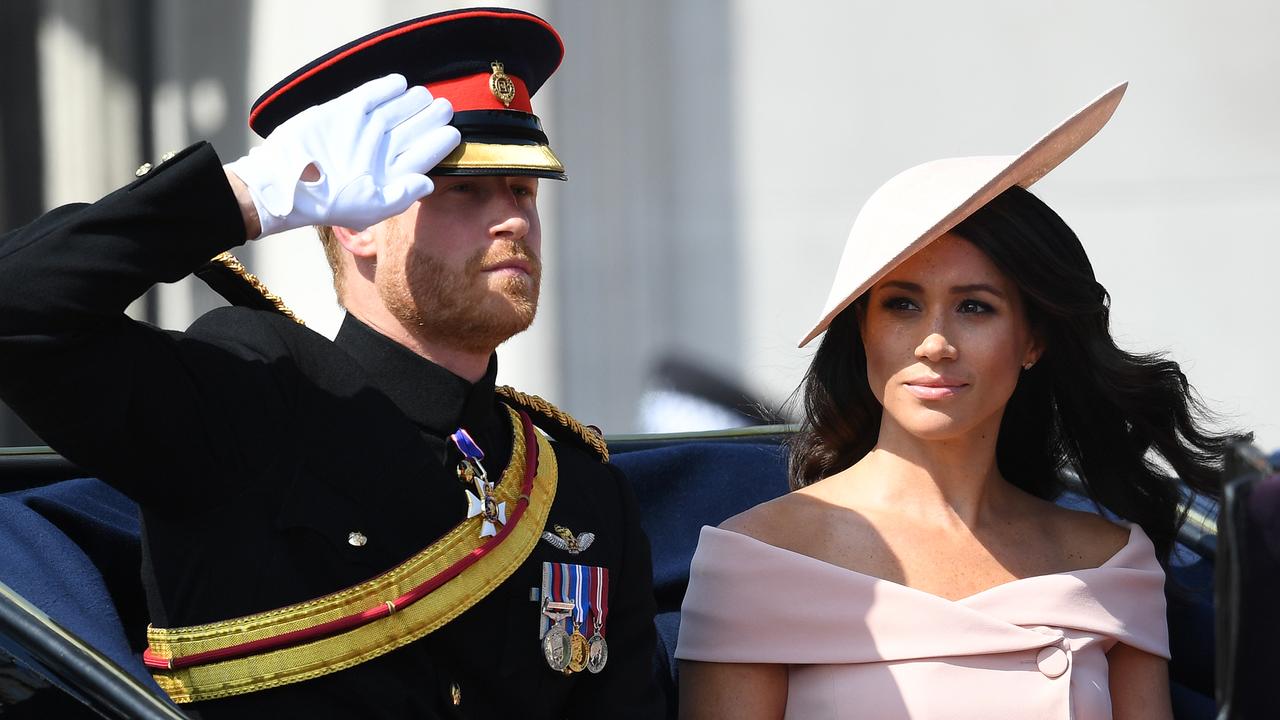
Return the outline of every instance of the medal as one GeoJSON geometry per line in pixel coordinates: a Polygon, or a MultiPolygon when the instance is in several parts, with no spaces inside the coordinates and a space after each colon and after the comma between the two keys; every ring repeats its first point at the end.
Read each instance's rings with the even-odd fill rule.
{"type": "Polygon", "coordinates": [[[605,618],[607,614],[607,593],[608,573],[607,569],[599,567],[591,567],[590,572],[592,596],[591,611],[594,632],[588,644],[587,670],[593,674],[601,672],[607,664],[608,658],[608,645],[604,637],[603,631],[605,618]]]}
{"type": "Polygon", "coordinates": [[[588,643],[587,660],[587,666],[588,671],[594,674],[603,670],[608,660],[608,645],[604,638],[597,629],[595,634],[591,637],[588,643]]]}
{"type": "Polygon", "coordinates": [[[542,605],[540,628],[543,655],[550,667],[567,675],[585,670],[595,673],[601,672],[607,664],[609,651],[605,636],[605,625],[607,614],[607,588],[608,571],[604,568],[565,563],[544,562],[541,593],[542,605]],[[587,638],[588,623],[591,623],[591,637],[587,638]]]}
{"type": "Polygon", "coordinates": [[[498,526],[504,525],[506,521],[506,502],[497,502],[493,494],[493,485],[484,480],[481,476],[476,476],[474,480],[476,492],[466,491],[468,502],[467,518],[482,516],[483,520],[481,526],[480,537],[486,537],[496,535],[498,526]]]}
{"type": "Polygon", "coordinates": [[[541,601],[540,636],[543,655],[549,667],[558,672],[567,672],[573,651],[569,634],[565,630],[563,623],[573,612],[574,608],[572,604],[564,601],[563,587],[560,581],[561,569],[557,564],[544,562],[541,601]]]}
{"type": "Polygon", "coordinates": [[[485,454],[465,429],[460,428],[449,437],[465,458],[457,466],[458,477],[465,483],[471,482],[475,488],[474,494],[469,488],[466,492],[468,504],[467,519],[482,516],[480,538],[497,535],[497,527],[506,524],[506,502],[497,502],[493,492],[494,484],[489,482],[487,474],[481,462],[485,454]]]}
{"type": "Polygon", "coordinates": [[[572,650],[568,667],[571,672],[580,672],[587,668],[588,652],[588,641],[581,631],[584,626],[588,611],[589,593],[584,592],[584,583],[589,587],[590,582],[587,568],[579,565],[569,565],[570,597],[573,603],[572,632],[570,639],[572,650]]]}
{"type": "Polygon", "coordinates": [[[557,672],[569,672],[569,668],[572,652],[570,637],[561,624],[554,624],[542,640],[542,648],[544,657],[550,667],[557,672]]]}
{"type": "Polygon", "coordinates": [[[576,630],[569,638],[571,645],[571,651],[570,660],[568,664],[568,669],[573,672],[580,672],[588,667],[588,662],[589,644],[585,636],[576,630]]]}

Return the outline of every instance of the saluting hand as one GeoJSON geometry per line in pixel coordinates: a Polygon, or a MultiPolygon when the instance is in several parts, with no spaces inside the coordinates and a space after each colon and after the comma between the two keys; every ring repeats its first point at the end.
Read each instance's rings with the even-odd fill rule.
{"type": "Polygon", "coordinates": [[[263,143],[238,160],[225,166],[235,189],[239,178],[250,196],[261,228],[257,233],[246,212],[246,227],[250,239],[308,225],[334,225],[360,230],[400,213],[433,190],[433,183],[425,174],[460,144],[460,132],[448,124],[454,114],[450,102],[443,98],[434,99],[424,86],[408,87],[403,75],[393,74],[368,82],[335,99],[308,109],[278,126],[263,143]]]}

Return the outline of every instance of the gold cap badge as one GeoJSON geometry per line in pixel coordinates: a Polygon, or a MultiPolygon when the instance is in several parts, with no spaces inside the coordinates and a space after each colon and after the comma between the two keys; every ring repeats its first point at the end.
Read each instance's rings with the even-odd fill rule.
{"type": "Polygon", "coordinates": [[[494,60],[491,64],[492,73],[489,79],[489,86],[492,93],[505,107],[509,107],[516,94],[515,84],[512,80],[504,71],[504,64],[494,60]]]}

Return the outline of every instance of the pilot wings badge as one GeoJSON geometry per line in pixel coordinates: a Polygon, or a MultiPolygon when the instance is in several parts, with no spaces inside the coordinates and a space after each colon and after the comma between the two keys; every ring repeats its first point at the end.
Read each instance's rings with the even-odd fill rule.
{"type": "Polygon", "coordinates": [[[572,555],[576,555],[590,547],[595,539],[595,534],[590,532],[584,532],[575,536],[571,530],[561,525],[556,525],[552,527],[555,532],[547,531],[542,532],[542,539],[558,549],[566,551],[572,555]]]}

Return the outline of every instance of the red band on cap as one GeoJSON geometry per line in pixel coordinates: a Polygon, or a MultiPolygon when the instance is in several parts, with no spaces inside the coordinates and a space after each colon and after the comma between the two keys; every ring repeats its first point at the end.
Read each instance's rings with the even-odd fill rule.
{"type": "Polygon", "coordinates": [[[515,94],[509,106],[502,103],[491,90],[490,83],[491,73],[479,73],[474,75],[449,79],[426,84],[433,97],[442,97],[448,99],[456,112],[475,110],[514,110],[532,114],[531,101],[524,81],[514,76],[508,75],[515,87],[515,94]]]}

